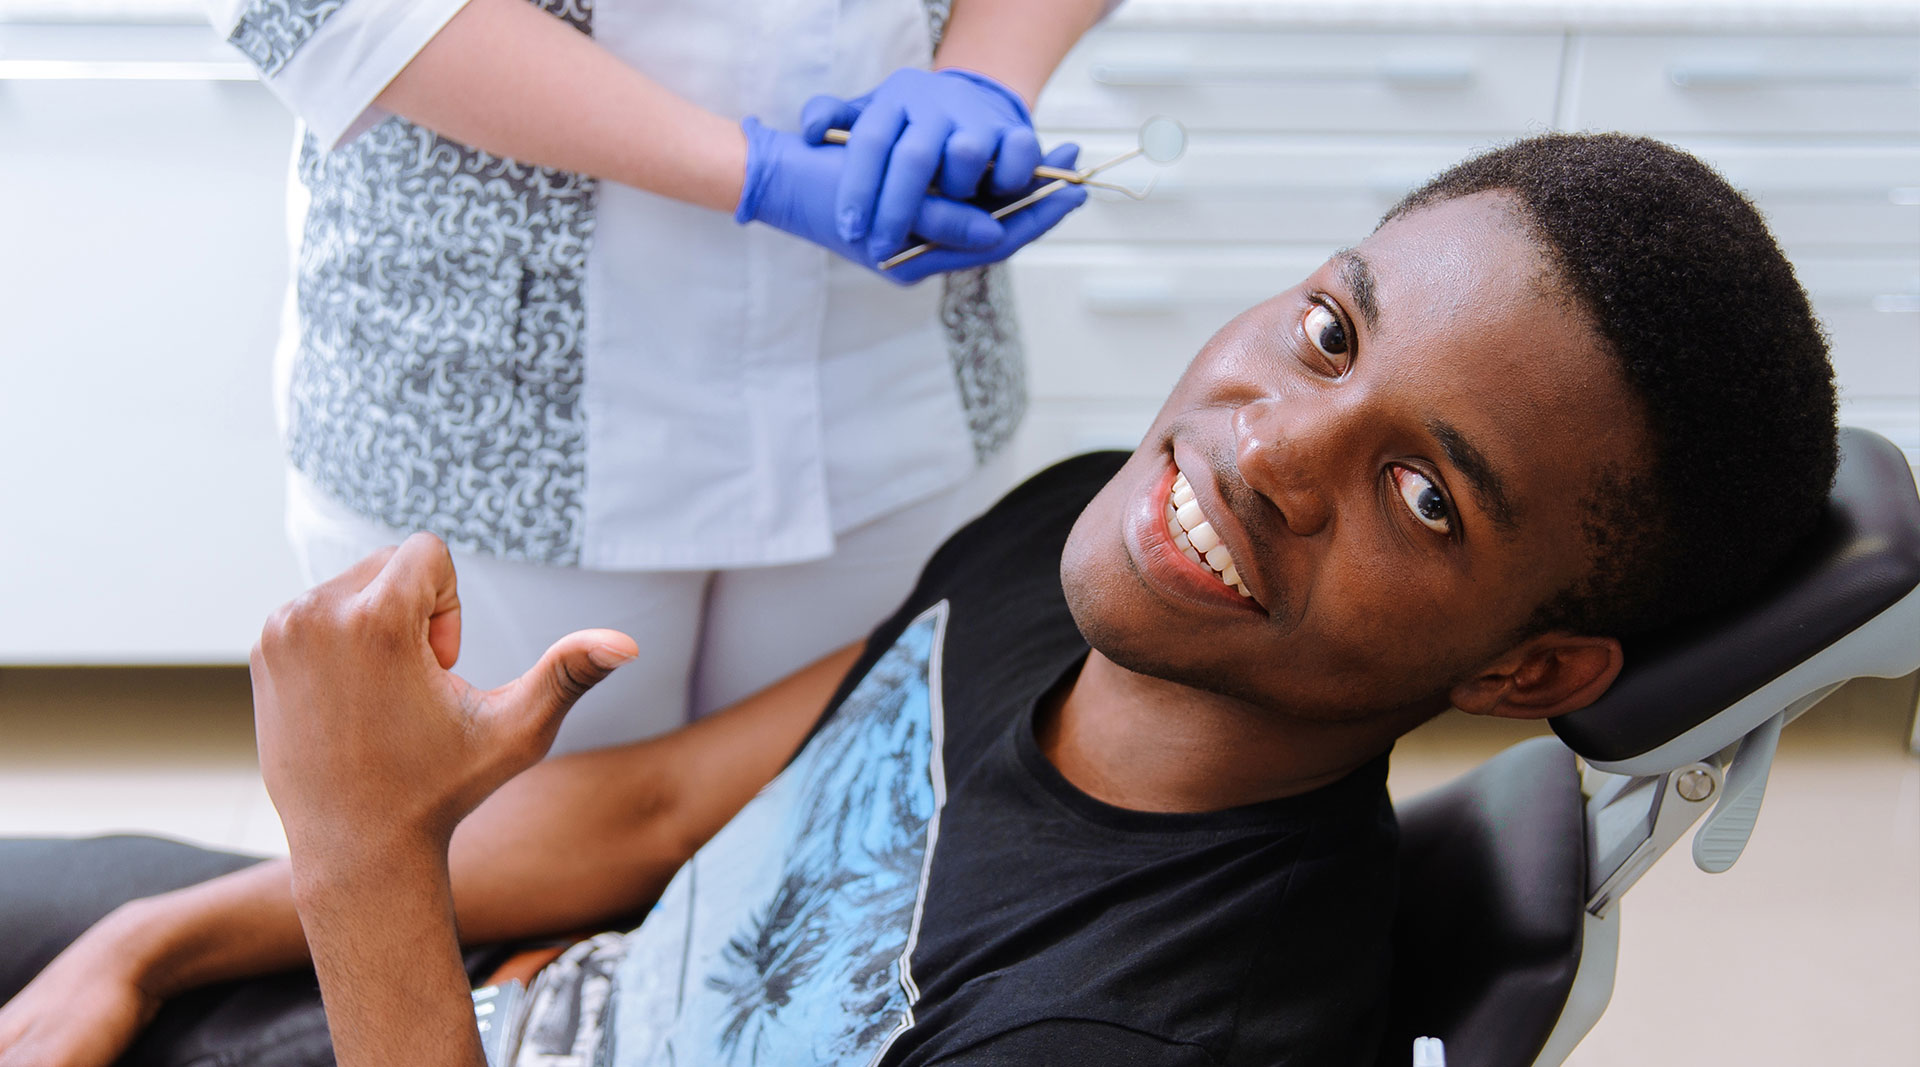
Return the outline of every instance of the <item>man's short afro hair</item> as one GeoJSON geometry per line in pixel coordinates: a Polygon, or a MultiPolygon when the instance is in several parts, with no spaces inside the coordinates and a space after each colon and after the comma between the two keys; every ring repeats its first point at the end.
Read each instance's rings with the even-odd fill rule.
{"type": "Polygon", "coordinates": [[[1711,610],[1754,588],[1817,523],[1837,465],[1836,399],[1825,339],[1790,265],[1753,206],[1701,160],[1658,141],[1618,134],[1552,134],[1525,139],[1461,163],[1406,196],[1381,223],[1434,203],[1486,191],[1507,193],[1553,263],[1561,287],[1586,314],[1641,402],[1652,435],[1650,468],[1612,472],[1589,501],[1590,575],[1543,606],[1527,628],[1628,637],[1711,610]]]}

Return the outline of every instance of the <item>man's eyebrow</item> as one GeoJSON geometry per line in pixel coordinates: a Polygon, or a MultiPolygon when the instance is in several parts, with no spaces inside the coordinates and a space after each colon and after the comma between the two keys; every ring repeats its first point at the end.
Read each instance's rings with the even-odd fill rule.
{"type": "Polygon", "coordinates": [[[1483,453],[1466,439],[1457,428],[1443,421],[1433,420],[1428,423],[1428,430],[1437,439],[1451,464],[1464,475],[1482,510],[1488,514],[1497,529],[1510,532],[1516,528],[1516,517],[1504,481],[1483,453]]]}
{"type": "Polygon", "coordinates": [[[1358,307],[1370,330],[1377,328],[1379,314],[1375,296],[1375,281],[1370,266],[1363,256],[1353,249],[1343,249],[1335,253],[1334,258],[1340,263],[1340,277],[1344,285],[1350,290],[1353,300],[1358,307]]]}

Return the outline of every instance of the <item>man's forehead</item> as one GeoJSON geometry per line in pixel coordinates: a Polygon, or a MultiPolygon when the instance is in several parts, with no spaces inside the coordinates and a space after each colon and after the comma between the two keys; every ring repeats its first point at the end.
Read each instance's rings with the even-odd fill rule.
{"type": "Polygon", "coordinates": [[[1363,287],[1368,301],[1382,307],[1391,295],[1403,301],[1420,297],[1456,304],[1477,296],[1499,299],[1518,289],[1537,294],[1554,286],[1540,284],[1551,263],[1513,198],[1504,192],[1488,191],[1429,204],[1390,219],[1354,247],[1337,251],[1328,263],[1359,302],[1359,287],[1363,287]]]}
{"type": "Polygon", "coordinates": [[[1588,460],[1610,459],[1635,467],[1636,450],[1612,455],[1622,426],[1638,426],[1637,408],[1589,321],[1540,278],[1551,262],[1506,195],[1489,192],[1430,205],[1391,220],[1357,246],[1335,252],[1324,269],[1362,325],[1358,360],[1389,362],[1399,383],[1417,391],[1424,431],[1494,528],[1511,535],[1540,494],[1586,493],[1588,460]]]}

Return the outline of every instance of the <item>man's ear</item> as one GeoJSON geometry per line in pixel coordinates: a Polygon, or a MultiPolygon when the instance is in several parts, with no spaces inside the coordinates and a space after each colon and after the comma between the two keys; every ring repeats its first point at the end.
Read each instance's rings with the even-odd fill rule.
{"type": "Polygon", "coordinates": [[[1452,689],[1449,693],[1453,706],[1467,713],[1511,718],[1544,719],[1587,706],[1604,693],[1618,675],[1625,661],[1618,640],[1555,632],[1531,636],[1452,689]]]}

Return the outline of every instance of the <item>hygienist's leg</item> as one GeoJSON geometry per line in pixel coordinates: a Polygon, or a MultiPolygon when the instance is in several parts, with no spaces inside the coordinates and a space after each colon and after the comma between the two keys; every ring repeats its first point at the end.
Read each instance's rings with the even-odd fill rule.
{"type": "MultiPolygon", "coordinates": [[[[608,627],[627,633],[637,641],[642,654],[589,691],[567,714],[552,751],[557,754],[618,744],[678,728],[688,719],[690,680],[708,572],[599,572],[505,560],[457,550],[453,554],[461,603],[461,651],[454,670],[472,684],[488,689],[520,675],[558,638],[585,627],[608,627]]],[[[328,579],[381,546],[397,543],[405,535],[364,519],[290,475],[287,532],[310,585],[328,579]]]]}
{"type": "Polygon", "coordinates": [[[787,566],[741,569],[716,573],[708,593],[705,626],[692,694],[695,715],[704,715],[743,698],[833,650],[862,639],[899,606],[911,589],[928,557],[954,530],[991,505],[1011,486],[1012,459],[1004,452],[960,485],[836,535],[835,553],[826,559],[787,566]]]}

